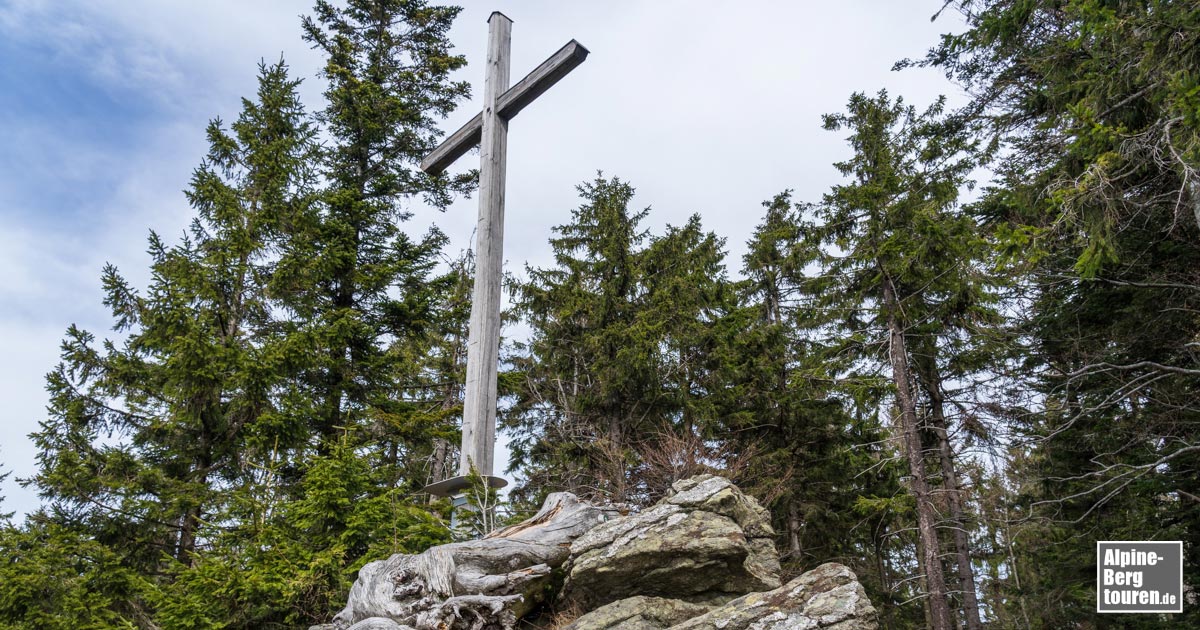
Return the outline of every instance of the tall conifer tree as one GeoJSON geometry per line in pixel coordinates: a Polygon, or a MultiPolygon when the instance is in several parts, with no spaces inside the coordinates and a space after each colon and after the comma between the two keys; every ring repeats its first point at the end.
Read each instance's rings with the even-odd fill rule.
{"type": "Polygon", "coordinates": [[[325,146],[320,172],[326,185],[313,212],[292,226],[273,286],[280,301],[294,316],[295,332],[315,344],[310,353],[319,358],[303,369],[300,376],[312,406],[294,411],[310,419],[321,442],[331,442],[339,432],[379,420],[378,414],[395,412],[399,374],[407,369],[398,353],[388,352],[389,345],[411,343],[421,338],[430,324],[435,297],[426,283],[445,238],[436,230],[415,241],[398,227],[409,215],[406,205],[420,198],[442,207],[455,192],[466,192],[474,184],[470,174],[451,179],[430,177],[416,168],[422,157],[432,149],[439,133],[435,124],[469,93],[467,83],[449,81],[450,73],[466,64],[464,57],[452,54],[446,34],[459,9],[429,5],[421,0],[354,0],[341,7],[322,0],[316,4],[315,16],[304,19],[304,38],[325,55],[326,107],[318,116],[331,140],[325,146]]]}
{"type": "MultiPolygon", "coordinates": [[[[296,97],[295,85],[282,62],[260,68],[258,99],[244,102],[242,114],[228,130],[218,120],[209,125],[210,154],[194,174],[187,196],[198,215],[185,238],[173,247],[151,233],[152,279],[146,292],[137,291],[111,265],[104,269],[103,282],[117,331],[129,333],[125,341],[95,344],[93,334],[71,326],[62,347],[62,362],[48,377],[52,413],[33,437],[40,450],[40,471],[32,481],[47,504],[32,520],[82,531],[117,557],[122,565],[147,576],[160,573],[168,556],[185,565],[195,563],[203,522],[220,523],[229,517],[229,497],[223,490],[241,483],[257,446],[287,438],[290,431],[263,419],[270,418],[271,390],[281,371],[278,349],[258,335],[270,316],[264,288],[269,267],[269,249],[280,223],[304,204],[312,183],[304,163],[312,148],[313,132],[296,97]]],[[[128,600],[117,605],[131,615],[143,608],[140,593],[126,593],[128,600]]]]}
{"type": "MultiPolygon", "coordinates": [[[[97,346],[88,332],[70,329],[61,366],[49,378],[54,413],[35,437],[43,453],[36,483],[49,505],[32,519],[28,537],[89,537],[106,552],[89,551],[113,578],[91,619],[119,619],[145,627],[241,627],[309,623],[329,617],[361,562],[401,550],[415,551],[443,539],[447,531],[408,497],[425,479],[420,460],[433,452],[433,436],[447,433],[444,422],[429,426],[430,404],[445,405],[445,395],[429,384],[432,350],[455,324],[441,321],[435,308],[448,300],[461,274],[435,279],[431,273],[444,238],[435,231],[415,241],[398,229],[414,199],[444,206],[453,194],[470,188],[473,177],[430,178],[414,167],[438,135],[435,125],[468,90],[447,77],[465,61],[450,53],[445,33],[458,10],[412,1],[364,1],[338,7],[322,2],[304,25],[307,39],[327,54],[328,106],[314,122],[302,109],[282,63],[263,67],[258,96],[227,131],[218,121],[209,127],[210,153],[187,194],[199,216],[181,244],[171,247],[152,234],[153,278],[148,292],[137,292],[113,268],[105,269],[106,301],[127,341],[97,346]],[[278,575],[291,571],[297,578],[281,582],[278,575]]],[[[41,603],[19,598],[11,618],[36,619],[41,603]]],[[[70,558],[41,557],[70,574],[70,558]]]]}
{"type": "Polygon", "coordinates": [[[664,492],[678,471],[663,463],[677,459],[688,462],[691,470],[703,460],[703,439],[713,425],[714,353],[721,320],[733,297],[723,267],[723,240],[703,230],[698,218],[653,237],[638,227],[649,211],[630,212],[633,187],[617,179],[599,179],[578,187],[584,202],[551,241],[557,263],[550,268],[529,270],[530,280],[517,285],[517,310],[533,329],[524,355],[514,360],[525,381],[507,423],[515,429],[514,462],[524,464],[534,493],[562,489],[632,501],[647,501],[664,492]]]}
{"type": "MultiPolygon", "coordinates": [[[[1195,582],[1200,534],[1199,435],[1193,382],[1200,367],[1194,348],[1200,329],[1195,313],[1200,291],[1200,117],[1196,116],[1200,86],[1200,13],[1190,1],[1117,2],[1098,0],[994,0],[951,3],[965,15],[969,29],[943,38],[922,63],[939,67],[969,88],[974,98],[962,114],[980,123],[982,132],[1008,149],[996,165],[998,180],[978,208],[1024,292],[1014,296],[1014,330],[1030,343],[1014,347],[1015,391],[1034,393],[1011,401],[1011,423],[1031,451],[1013,458],[1011,487],[1021,491],[1016,510],[1031,510],[1021,547],[1031,555],[1021,563],[1024,588],[1038,594],[1028,609],[1034,624],[1101,623],[1094,606],[1093,539],[1140,539],[1152,535],[1185,541],[1185,581],[1195,582]]],[[[1179,625],[1195,620],[1187,606],[1179,625]]],[[[1135,623],[1158,624],[1142,616],[1135,623]]]]}
{"type": "MultiPolygon", "coordinates": [[[[893,388],[898,440],[909,466],[909,486],[915,498],[921,566],[927,587],[931,627],[952,628],[953,622],[940,551],[938,507],[923,434],[927,425],[923,417],[917,375],[918,340],[938,331],[938,313],[956,300],[964,290],[962,270],[971,268],[971,257],[961,255],[971,235],[968,222],[952,211],[973,164],[967,157],[972,148],[966,136],[940,122],[943,100],[921,113],[882,92],[876,98],[853,94],[846,113],[826,116],[825,127],[832,130],[847,129],[854,156],[835,166],[851,180],[826,195],[818,210],[825,250],[823,276],[823,307],[838,314],[840,325],[863,360],[887,366],[893,388]]],[[[962,598],[968,623],[978,625],[978,612],[972,585],[962,598]]],[[[968,552],[962,566],[964,576],[972,575],[968,552]]]]}
{"type": "Polygon", "coordinates": [[[627,499],[626,454],[627,438],[644,427],[644,418],[658,416],[657,380],[652,372],[655,349],[650,339],[635,337],[636,310],[643,291],[640,280],[642,243],[648,235],[638,227],[649,211],[630,212],[628,206],[635,190],[619,179],[599,179],[578,187],[584,203],[572,213],[572,222],[556,228],[557,236],[551,240],[556,265],[545,269],[528,269],[529,281],[517,286],[517,309],[533,329],[525,358],[516,360],[527,383],[508,422],[518,430],[513,450],[515,462],[523,463],[536,491],[567,489],[585,494],[604,493],[627,499]]]}

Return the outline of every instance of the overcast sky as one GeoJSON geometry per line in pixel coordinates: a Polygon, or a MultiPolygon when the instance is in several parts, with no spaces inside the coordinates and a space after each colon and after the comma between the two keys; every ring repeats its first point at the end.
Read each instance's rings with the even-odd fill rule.
{"type": "MultiPolygon", "coordinates": [[[[450,36],[469,64],[461,74],[480,94],[488,15],[498,9],[514,20],[511,73],[514,83],[572,37],[592,51],[587,61],[511,121],[509,136],[506,243],[508,270],[549,264],[551,227],[565,222],[578,202],[575,186],[601,170],[636,186],[635,207],[653,207],[647,226],[656,233],[699,212],[706,228],[727,238],[728,266],[736,274],[747,239],[761,216],[761,202],[789,187],[797,200],[815,200],[840,178],[830,164],[847,156],[843,135],[820,129],[820,114],[839,111],[852,92],[886,90],[922,107],[942,93],[961,103],[960,91],[933,70],[890,71],[895,60],[921,55],[944,32],[963,28],[951,11],[931,23],[943,0],[746,1],[652,0],[632,1],[494,0],[467,3],[450,36]]],[[[147,280],[146,236],[150,228],[175,241],[192,215],[181,192],[206,149],[203,129],[210,118],[236,119],[242,96],[254,94],[257,62],[282,57],[291,65],[309,110],[320,109],[319,57],[300,40],[299,17],[307,2],[211,0],[202,3],[153,0],[0,0],[0,348],[0,470],[14,473],[0,488],[0,511],[28,512],[38,499],[14,481],[36,471],[36,453],[27,436],[45,415],[44,375],[54,367],[62,334],[72,322],[102,337],[111,336],[111,318],[101,302],[100,269],[110,261],[139,287],[147,280]]],[[[476,213],[475,198],[440,213],[415,202],[410,229],[418,234],[434,223],[451,237],[451,254],[469,246],[476,213]]],[[[478,112],[478,100],[463,104],[442,126],[450,133],[478,112]]],[[[469,169],[478,159],[472,152],[451,170],[469,169]]]]}

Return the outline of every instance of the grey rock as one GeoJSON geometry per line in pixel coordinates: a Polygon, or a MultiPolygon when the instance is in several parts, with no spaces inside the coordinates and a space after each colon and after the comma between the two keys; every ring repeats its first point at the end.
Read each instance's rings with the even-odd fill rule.
{"type": "Polygon", "coordinates": [[[766,510],[724,478],[704,475],[674,484],[672,494],[644,512],[603,523],[578,538],[571,546],[571,562],[562,597],[565,603],[587,610],[636,594],[694,601],[723,593],[734,596],[779,587],[779,563],[766,510]]]}
{"type": "Polygon", "coordinates": [[[878,628],[875,610],[853,572],[842,564],[827,563],[807,572],[783,586],[768,592],[749,594],[734,600],[721,607],[671,627],[672,630],[874,630],[878,628]]]}
{"type": "Polygon", "coordinates": [[[640,596],[635,596],[608,604],[586,614],[566,626],[561,630],[664,630],[674,625],[708,612],[714,607],[674,599],[640,596]]]}
{"type": "Polygon", "coordinates": [[[662,502],[683,507],[687,509],[698,509],[729,517],[741,527],[748,538],[772,538],[776,533],[770,524],[770,513],[758,503],[756,499],[744,493],[728,479],[706,474],[675,482],[672,486],[672,491],[662,502]]]}

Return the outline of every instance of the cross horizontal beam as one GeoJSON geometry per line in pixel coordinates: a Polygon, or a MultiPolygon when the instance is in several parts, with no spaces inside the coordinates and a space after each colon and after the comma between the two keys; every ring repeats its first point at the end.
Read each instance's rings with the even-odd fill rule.
{"type": "MultiPolygon", "coordinates": [[[[585,60],[590,51],[573,39],[520,81],[501,95],[497,102],[497,114],[508,121],[585,60]]],[[[451,135],[422,161],[421,168],[424,172],[434,175],[440,174],[456,160],[480,142],[482,131],[482,112],[451,135]]]]}

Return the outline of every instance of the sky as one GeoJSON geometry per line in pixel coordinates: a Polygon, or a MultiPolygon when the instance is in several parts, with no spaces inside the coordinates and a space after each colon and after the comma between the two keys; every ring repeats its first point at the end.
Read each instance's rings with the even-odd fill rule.
{"type": "MultiPolygon", "coordinates": [[[[589,59],[509,123],[505,240],[506,270],[520,274],[526,265],[546,266],[552,261],[548,240],[579,203],[576,186],[602,171],[636,187],[635,208],[651,207],[646,227],[656,234],[699,213],[705,228],[725,237],[729,272],[736,275],[746,242],[762,215],[762,202],[789,188],[798,201],[815,201],[841,178],[831,164],[848,156],[844,133],[821,130],[821,114],[841,111],[851,93],[887,90],[922,108],[944,93],[952,104],[965,100],[960,90],[932,69],[890,70],[898,59],[921,56],[943,33],[964,28],[950,10],[931,22],[944,0],[769,1],[659,0],[587,2],[556,0],[466,0],[449,37],[469,64],[456,78],[469,81],[480,95],[489,13],[499,9],[513,20],[511,76],[514,83],[573,37],[590,50],[589,59]]],[[[136,286],[147,285],[146,237],[152,229],[169,242],[178,240],[192,215],[182,193],[206,149],[204,130],[210,118],[236,119],[243,96],[253,95],[258,62],[284,59],[303,82],[300,92],[309,110],[321,109],[320,56],[300,39],[300,16],[309,9],[304,1],[0,0],[0,323],[0,471],[13,473],[0,486],[0,512],[35,510],[39,499],[16,480],[36,473],[36,450],[27,436],[46,415],[45,375],[55,367],[63,333],[72,323],[102,338],[116,338],[100,285],[100,269],[111,262],[136,286]]],[[[450,237],[450,255],[471,246],[478,200],[459,199],[443,213],[414,200],[406,229],[418,235],[435,224],[450,237]]],[[[479,111],[478,97],[461,105],[441,126],[450,134],[479,111]]],[[[450,168],[458,172],[478,165],[475,151],[450,168]]]]}

